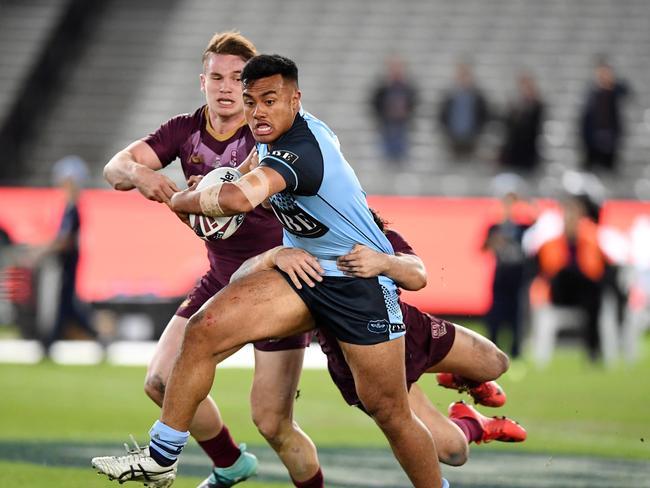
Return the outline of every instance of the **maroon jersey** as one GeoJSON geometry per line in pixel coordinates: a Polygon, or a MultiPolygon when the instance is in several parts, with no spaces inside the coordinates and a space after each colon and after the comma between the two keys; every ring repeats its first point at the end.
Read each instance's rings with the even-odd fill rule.
{"type": "MultiPolygon", "coordinates": [[[[455,329],[453,323],[431,316],[400,300],[400,306],[406,328],[405,356],[407,383],[409,388],[428,369],[443,359],[452,347],[455,336],[455,329]]],[[[318,328],[317,334],[322,350],[327,356],[329,373],[347,403],[351,405],[359,405],[360,401],[357,395],[353,376],[336,339],[330,331],[324,328],[318,328]]],[[[401,235],[389,229],[385,234],[396,253],[416,255],[414,251],[401,235]]]]}
{"type": "MultiPolygon", "coordinates": [[[[220,135],[212,129],[207,112],[207,106],[203,106],[191,114],[178,115],[165,123],[156,131],[143,139],[154,150],[164,167],[179,157],[186,180],[192,175],[205,175],[214,168],[224,166],[235,167],[242,163],[255,145],[255,141],[245,121],[231,133],[220,135]]],[[[272,212],[259,206],[247,215],[239,229],[229,239],[206,242],[210,267],[209,273],[211,278],[223,286],[227,285],[231,276],[246,259],[259,254],[271,248],[282,244],[282,227],[272,212]]]]}

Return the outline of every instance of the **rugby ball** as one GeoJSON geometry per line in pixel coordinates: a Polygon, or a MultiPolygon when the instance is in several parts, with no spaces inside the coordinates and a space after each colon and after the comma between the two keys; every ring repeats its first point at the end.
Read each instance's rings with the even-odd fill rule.
{"type": "MultiPolygon", "coordinates": [[[[189,217],[191,227],[198,236],[207,241],[215,241],[226,239],[234,234],[244,221],[245,213],[224,217],[212,217],[201,215],[190,214],[189,217]]],[[[224,167],[219,167],[211,171],[204,176],[196,187],[195,192],[217,183],[231,182],[235,181],[241,177],[241,173],[234,168],[224,167]]]]}

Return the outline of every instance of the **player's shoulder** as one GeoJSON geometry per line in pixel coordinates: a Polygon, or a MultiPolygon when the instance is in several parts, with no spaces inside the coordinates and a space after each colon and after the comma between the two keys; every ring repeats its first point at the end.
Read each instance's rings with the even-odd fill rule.
{"type": "Polygon", "coordinates": [[[172,126],[176,128],[185,128],[183,127],[191,128],[200,127],[205,119],[205,105],[197,109],[193,112],[181,113],[173,116],[164,124],[172,126]]]}
{"type": "Polygon", "coordinates": [[[285,162],[293,164],[297,162],[301,159],[307,159],[311,160],[315,155],[320,155],[320,150],[318,142],[315,136],[308,126],[304,118],[298,114],[291,128],[279,139],[273,144],[273,149],[268,152],[267,156],[273,159],[279,159],[285,162]]]}

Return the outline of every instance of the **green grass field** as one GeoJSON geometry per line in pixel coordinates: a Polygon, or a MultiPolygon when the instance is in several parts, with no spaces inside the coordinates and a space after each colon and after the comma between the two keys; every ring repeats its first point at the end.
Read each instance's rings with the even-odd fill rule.
{"type": "MultiPolygon", "coordinates": [[[[508,395],[508,404],[498,411],[482,408],[484,414],[504,414],[519,420],[529,431],[529,439],[523,444],[492,444],[473,449],[499,451],[547,453],[550,457],[564,454],[645,460],[650,459],[650,371],[649,344],[646,340],[642,361],[633,366],[620,364],[608,369],[590,365],[578,349],[559,351],[548,369],[538,372],[526,363],[517,363],[500,381],[508,395]]],[[[0,365],[0,443],[38,441],[114,442],[119,446],[132,433],[144,443],[148,429],[157,416],[157,410],[145,397],[142,391],[144,368],[101,365],[89,367],[60,366],[45,362],[34,366],[0,365]]],[[[319,447],[387,447],[386,441],[372,422],[358,411],[345,405],[332,385],[326,372],[309,370],[303,373],[296,409],[297,420],[319,447]]],[[[231,431],[237,440],[254,447],[265,443],[249,419],[248,397],[252,370],[229,369],[218,371],[213,394],[231,431]]],[[[0,462],[0,486],[39,487],[47,472],[49,488],[76,486],[111,486],[88,469],[65,467],[38,466],[13,458],[0,462]]],[[[437,386],[430,375],[419,382],[436,405],[444,411],[450,402],[462,397],[437,386]]],[[[199,479],[182,477],[175,486],[184,487],[196,486],[199,479]]],[[[245,486],[258,487],[288,486],[281,484],[250,482],[245,486]]]]}

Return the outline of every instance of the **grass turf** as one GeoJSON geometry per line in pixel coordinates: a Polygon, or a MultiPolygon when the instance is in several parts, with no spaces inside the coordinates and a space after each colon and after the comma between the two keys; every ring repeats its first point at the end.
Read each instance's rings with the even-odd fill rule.
{"type": "MultiPolygon", "coordinates": [[[[489,444],[490,449],[522,450],[555,454],[566,453],[642,459],[650,459],[650,383],[647,379],[650,372],[650,359],[647,352],[635,366],[620,364],[608,369],[587,363],[580,351],[574,349],[558,352],[549,368],[539,372],[526,363],[517,363],[500,381],[509,396],[505,408],[497,410],[480,408],[485,415],[507,415],[520,421],[529,431],[529,439],[523,444],[489,444]]],[[[0,439],[115,441],[121,443],[132,433],[144,443],[148,429],[158,413],[157,408],[146,399],[142,391],[144,368],[102,365],[90,367],[60,366],[45,362],[34,366],[0,365],[0,389],[4,397],[0,404],[0,439]]],[[[307,371],[303,373],[296,409],[296,419],[319,446],[386,446],[386,442],[377,428],[366,416],[344,404],[325,371],[307,371]]],[[[252,374],[251,370],[230,369],[218,371],[213,394],[231,431],[238,441],[253,445],[265,443],[250,420],[248,397],[252,374]]],[[[450,402],[462,398],[459,394],[436,386],[434,375],[426,375],[420,382],[438,408],[445,410],[450,402]]]]}
{"type": "MultiPolygon", "coordinates": [[[[105,477],[99,476],[90,469],[85,469],[62,467],[42,466],[25,463],[18,463],[0,462],[0,486],[7,487],[34,488],[41,488],[45,485],[49,488],[66,488],[83,486],[85,488],[97,488],[116,487],[123,486],[114,481],[109,483],[105,477]]],[[[182,476],[174,482],[174,488],[195,488],[201,482],[202,478],[182,476]]],[[[246,482],[246,487],[257,488],[277,488],[286,487],[285,483],[263,483],[250,480],[246,482]]],[[[134,483],[125,486],[141,486],[134,483]]]]}

